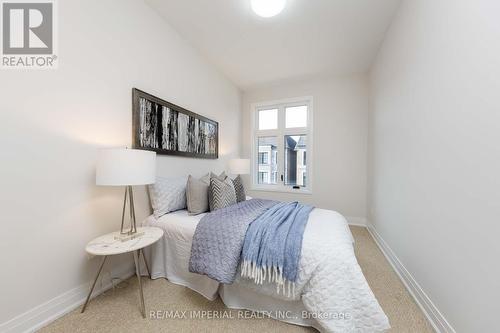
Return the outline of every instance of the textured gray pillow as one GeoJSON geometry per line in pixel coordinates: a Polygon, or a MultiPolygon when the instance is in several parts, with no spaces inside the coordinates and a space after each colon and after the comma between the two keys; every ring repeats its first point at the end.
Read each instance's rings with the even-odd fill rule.
{"type": "Polygon", "coordinates": [[[186,178],[184,177],[171,178],[157,177],[156,182],[148,186],[150,195],[151,205],[153,209],[155,218],[158,218],[170,212],[187,208],[186,207],[186,178]]]}
{"type": "Polygon", "coordinates": [[[187,206],[188,211],[189,215],[197,215],[208,211],[209,207],[208,194],[210,182],[210,174],[207,174],[198,180],[190,175],[188,178],[186,190],[187,206]]]}
{"type": "Polygon", "coordinates": [[[232,180],[233,182],[234,187],[236,195],[237,202],[241,202],[246,200],[246,195],[242,180],[240,175],[239,175],[234,179],[232,180]]]}
{"type": "Polygon", "coordinates": [[[211,211],[212,211],[232,205],[236,203],[236,195],[233,183],[231,179],[227,178],[223,182],[217,178],[210,178],[209,197],[209,206],[211,211]]]}

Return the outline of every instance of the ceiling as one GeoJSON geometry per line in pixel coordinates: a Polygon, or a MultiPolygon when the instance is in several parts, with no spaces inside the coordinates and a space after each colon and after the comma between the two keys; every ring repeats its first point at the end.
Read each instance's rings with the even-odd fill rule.
{"type": "Polygon", "coordinates": [[[250,0],[145,0],[151,7],[159,12],[180,35],[187,40],[232,81],[243,90],[267,83],[307,77],[367,72],[375,57],[400,0],[287,0],[287,4],[283,12],[273,18],[261,18],[254,14],[250,7],[250,0]]]}

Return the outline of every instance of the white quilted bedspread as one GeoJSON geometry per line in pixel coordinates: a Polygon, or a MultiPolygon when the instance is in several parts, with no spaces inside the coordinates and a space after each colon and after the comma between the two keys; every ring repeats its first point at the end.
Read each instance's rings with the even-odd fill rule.
{"type": "MultiPolygon", "coordinates": [[[[346,221],[342,215],[333,211],[315,208],[311,213],[304,235],[297,282],[295,288],[295,299],[301,298],[305,307],[316,319],[321,325],[325,332],[379,332],[390,328],[388,319],[378,303],[367,282],[356,259],[353,246],[353,239],[346,221]]],[[[265,283],[257,286],[253,281],[239,277],[237,282],[258,292],[283,299],[291,299],[281,293],[277,294],[275,283],[265,283]]]]}

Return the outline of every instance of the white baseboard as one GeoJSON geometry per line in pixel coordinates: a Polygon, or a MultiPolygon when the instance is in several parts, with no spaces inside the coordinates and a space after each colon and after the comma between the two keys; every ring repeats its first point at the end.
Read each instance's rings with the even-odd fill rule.
{"type": "MultiPolygon", "coordinates": [[[[0,332],[10,333],[33,332],[52,322],[83,304],[89,292],[91,284],[90,282],[79,286],[60,295],[4,323],[0,324],[0,332]]],[[[93,294],[93,298],[112,287],[111,275],[113,278],[126,279],[135,273],[133,265],[123,265],[120,267],[110,270],[110,274],[101,273],[100,279],[102,282],[97,283],[93,294]]]]}
{"type": "Polygon", "coordinates": [[[367,219],[363,217],[348,217],[350,216],[346,217],[347,220],[349,225],[367,227],[367,219]]]}
{"type": "Polygon", "coordinates": [[[428,296],[392,250],[380,235],[371,223],[367,223],[367,229],[386,258],[400,278],[403,283],[433,327],[436,332],[441,333],[457,333],[450,324],[436,307],[428,296]]]}

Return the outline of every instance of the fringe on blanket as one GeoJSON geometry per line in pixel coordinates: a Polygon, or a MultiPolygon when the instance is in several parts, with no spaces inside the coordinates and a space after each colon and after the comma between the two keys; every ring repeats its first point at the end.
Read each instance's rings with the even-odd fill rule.
{"type": "Polygon", "coordinates": [[[275,266],[266,266],[258,267],[256,263],[251,261],[245,260],[241,263],[241,276],[245,278],[253,279],[256,284],[262,284],[266,279],[271,283],[275,282],[276,286],[278,295],[282,289],[284,296],[291,297],[295,298],[295,282],[286,279],[283,275],[283,268],[275,266]]]}

